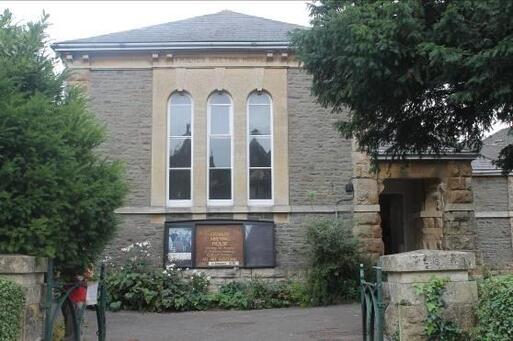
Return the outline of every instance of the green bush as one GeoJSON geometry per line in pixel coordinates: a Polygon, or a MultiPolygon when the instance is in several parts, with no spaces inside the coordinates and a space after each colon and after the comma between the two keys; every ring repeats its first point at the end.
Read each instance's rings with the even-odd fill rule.
{"type": "Polygon", "coordinates": [[[500,340],[513,340],[513,275],[507,275],[503,276],[497,276],[488,278],[482,281],[479,286],[479,302],[477,310],[478,324],[475,334],[477,339],[485,341],[500,340]]]}
{"type": "Polygon", "coordinates": [[[23,290],[20,286],[13,282],[0,278],[0,333],[2,341],[14,341],[18,340],[21,328],[21,324],[23,316],[24,299],[24,294],[23,290]]]}
{"type": "Polygon", "coordinates": [[[358,271],[360,263],[369,264],[360,251],[358,241],[353,235],[350,226],[339,219],[323,219],[313,221],[307,232],[307,242],[311,246],[310,255],[310,268],[307,281],[307,292],[310,298],[310,303],[314,305],[322,305],[331,304],[343,301],[358,299],[358,271]]]}
{"type": "Polygon", "coordinates": [[[126,189],[122,176],[122,165],[118,162],[110,162],[98,153],[97,149],[106,139],[104,126],[87,107],[87,100],[79,89],[69,88],[64,91],[66,74],[56,74],[53,69],[54,59],[44,51],[47,41],[45,31],[48,25],[46,16],[36,23],[19,24],[6,9],[0,17],[0,179],[0,253],[53,257],[60,272],[69,275],[81,274],[85,268],[96,260],[115,233],[117,220],[114,210],[121,206],[126,189]]]}
{"type": "Polygon", "coordinates": [[[254,279],[246,282],[231,282],[221,286],[218,293],[213,298],[217,307],[224,309],[238,309],[242,310],[253,309],[262,309],[287,307],[297,305],[303,305],[305,301],[301,283],[297,282],[268,282],[258,279],[254,279]]]}
{"type": "Polygon", "coordinates": [[[202,310],[210,308],[233,309],[258,309],[287,307],[293,305],[302,305],[306,302],[304,284],[297,282],[291,282],[277,283],[260,280],[253,280],[245,282],[232,282],[222,285],[217,293],[209,293],[210,278],[203,273],[196,270],[184,272],[172,264],[167,266],[165,270],[156,269],[146,262],[147,257],[150,253],[151,246],[149,242],[135,243],[121,250],[127,254],[128,260],[124,266],[108,275],[106,282],[108,291],[109,308],[114,311],[122,309],[154,312],[202,310]]]}
{"type": "Polygon", "coordinates": [[[106,281],[109,299],[109,306],[112,311],[121,309],[156,312],[172,311],[204,310],[210,307],[210,298],[208,292],[209,278],[202,273],[194,271],[188,280],[184,279],[180,270],[173,265],[168,266],[165,270],[155,269],[145,262],[134,258],[128,262],[119,270],[109,275],[106,281]]]}

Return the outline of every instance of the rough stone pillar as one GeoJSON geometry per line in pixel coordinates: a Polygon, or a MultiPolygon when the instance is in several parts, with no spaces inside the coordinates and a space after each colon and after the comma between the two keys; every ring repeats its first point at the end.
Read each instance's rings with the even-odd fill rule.
{"type": "Polygon", "coordinates": [[[361,241],[364,252],[375,259],[384,254],[384,246],[382,238],[381,221],[379,201],[379,196],[382,186],[379,182],[376,174],[371,172],[371,166],[369,156],[356,150],[356,141],[353,141],[352,153],[353,173],[354,195],[353,206],[354,204],[353,227],[353,234],[361,241]]]}
{"type": "Polygon", "coordinates": [[[44,276],[47,269],[47,259],[21,255],[0,255],[0,277],[10,280],[18,284],[24,288],[25,300],[24,318],[22,324],[21,341],[33,341],[42,340],[43,332],[44,308],[44,276]]]}
{"type": "Polygon", "coordinates": [[[469,271],[475,268],[475,255],[471,252],[430,250],[419,250],[393,255],[381,256],[380,261],[383,271],[387,273],[388,279],[385,285],[388,291],[390,301],[385,312],[385,334],[390,336],[399,334],[400,340],[414,341],[427,339],[424,332],[426,313],[423,296],[416,294],[416,285],[427,283],[434,277],[444,278],[448,280],[445,286],[445,291],[442,297],[447,306],[443,316],[454,322],[465,331],[469,331],[474,325],[474,309],[477,303],[477,286],[475,281],[469,279],[469,271]]]}
{"type": "Polygon", "coordinates": [[[443,181],[442,188],[444,192],[444,201],[443,224],[444,228],[443,235],[443,249],[450,250],[457,250],[477,252],[477,235],[471,183],[472,171],[470,162],[461,162],[451,161],[448,166],[448,172],[447,176],[443,181]]]}

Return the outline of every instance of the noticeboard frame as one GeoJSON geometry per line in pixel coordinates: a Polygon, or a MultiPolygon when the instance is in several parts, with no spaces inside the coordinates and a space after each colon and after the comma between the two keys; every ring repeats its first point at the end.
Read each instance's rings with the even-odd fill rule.
{"type": "Polygon", "coordinates": [[[276,236],[275,223],[271,220],[238,220],[216,219],[210,219],[206,220],[184,220],[166,221],[164,230],[163,261],[164,268],[168,264],[169,238],[169,230],[176,227],[176,225],[180,225],[180,227],[192,227],[192,249],[191,266],[187,266],[177,265],[182,268],[209,269],[245,268],[272,268],[276,267],[276,242],[275,240],[276,236]],[[237,266],[218,266],[202,267],[196,266],[196,225],[230,225],[241,226],[243,237],[243,252],[244,264],[237,266]],[[271,264],[267,265],[259,265],[247,266],[246,264],[248,259],[246,233],[246,225],[255,225],[260,224],[270,225],[272,232],[271,244],[270,247],[272,251],[271,264]]]}

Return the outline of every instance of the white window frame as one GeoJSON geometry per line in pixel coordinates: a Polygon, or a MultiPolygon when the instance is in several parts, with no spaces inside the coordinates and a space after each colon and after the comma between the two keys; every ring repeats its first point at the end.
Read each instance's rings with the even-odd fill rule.
{"type": "MultiPolygon", "coordinates": [[[[250,110],[249,112],[250,104],[249,102],[251,95],[260,93],[257,91],[252,91],[248,96],[246,102],[246,138],[247,136],[246,145],[246,152],[247,196],[249,206],[270,206],[274,205],[274,200],[275,194],[274,190],[275,186],[274,168],[274,128],[273,101],[272,96],[266,91],[262,91],[262,93],[268,96],[270,103],[269,102],[270,112],[270,135],[251,135],[249,128],[250,120],[250,110]],[[251,199],[250,184],[250,169],[267,169],[270,167],[250,167],[250,141],[253,136],[260,137],[270,137],[271,157],[271,199],[251,199]]],[[[251,106],[265,106],[262,104],[254,104],[251,106]]]]}
{"type": "MultiPolygon", "coordinates": [[[[167,108],[167,132],[166,137],[167,141],[166,156],[166,201],[168,207],[192,207],[194,183],[193,181],[194,177],[193,175],[194,163],[194,103],[192,97],[189,93],[183,91],[181,92],[173,92],[169,98],[167,108]],[[187,96],[190,102],[191,116],[191,134],[190,138],[191,142],[191,154],[190,177],[190,199],[184,200],[170,199],[169,194],[170,181],[169,174],[171,169],[169,160],[170,158],[170,144],[171,138],[183,138],[183,136],[171,136],[171,97],[176,94],[187,96]]],[[[190,106],[185,104],[176,104],[172,106],[190,106]]],[[[172,168],[175,169],[189,169],[187,168],[172,168]]]]}
{"type": "MultiPolygon", "coordinates": [[[[206,191],[207,195],[207,206],[233,206],[234,192],[234,141],[233,134],[234,136],[233,123],[233,100],[230,94],[226,91],[216,91],[210,95],[207,101],[207,152],[206,156],[207,170],[207,179],[206,183],[207,187],[206,191]],[[210,199],[210,151],[211,129],[211,110],[212,106],[229,106],[229,126],[230,148],[230,168],[224,167],[217,167],[213,169],[230,169],[231,193],[231,199],[210,199]],[[216,93],[220,93],[220,92],[225,94],[230,99],[230,104],[211,104],[212,96],[216,93]]],[[[229,137],[225,134],[216,134],[215,137],[229,137]]]]}

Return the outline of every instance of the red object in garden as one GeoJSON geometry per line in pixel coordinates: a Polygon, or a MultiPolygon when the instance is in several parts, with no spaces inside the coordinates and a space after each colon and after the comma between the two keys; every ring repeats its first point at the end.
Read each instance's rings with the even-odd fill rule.
{"type": "Polygon", "coordinates": [[[86,302],[87,287],[84,287],[80,286],[71,291],[69,298],[74,304],[86,302]]]}

